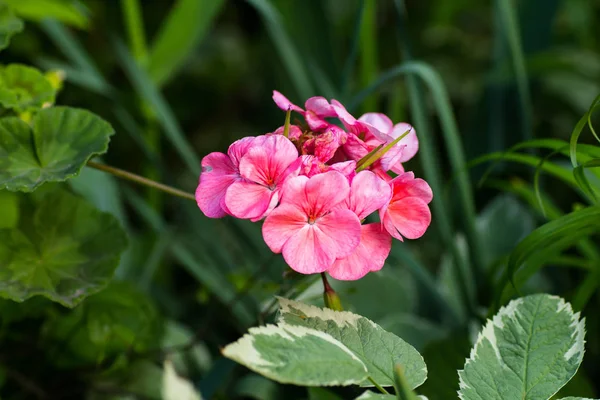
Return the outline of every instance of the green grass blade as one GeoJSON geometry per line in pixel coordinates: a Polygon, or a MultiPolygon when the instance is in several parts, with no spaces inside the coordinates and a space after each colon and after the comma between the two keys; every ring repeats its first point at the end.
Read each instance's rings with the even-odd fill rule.
{"type": "MultiPolygon", "coordinates": [[[[545,224],[535,230],[529,235],[515,248],[511,254],[502,280],[496,302],[496,308],[498,308],[504,289],[510,281],[517,290],[515,275],[520,266],[535,256],[540,257],[535,264],[538,269],[543,264],[544,254],[549,257],[555,253],[574,244],[583,238],[596,232],[600,231],[600,206],[593,206],[572,212],[545,224]]],[[[533,270],[529,269],[528,275],[532,274],[533,270]]]]}
{"type": "Polygon", "coordinates": [[[532,129],[532,113],[531,98],[525,60],[520,37],[520,31],[517,18],[514,12],[517,8],[512,0],[496,0],[496,8],[501,22],[499,25],[504,31],[511,55],[517,86],[521,108],[521,121],[523,137],[527,140],[533,138],[532,129]]]}
{"type": "Polygon", "coordinates": [[[315,94],[305,66],[303,60],[285,29],[280,15],[276,8],[267,0],[247,0],[259,13],[267,30],[292,81],[299,97],[305,100],[315,94]]]}
{"type": "Polygon", "coordinates": [[[350,48],[340,76],[340,86],[343,96],[346,97],[349,91],[351,77],[354,70],[358,53],[360,41],[362,21],[364,17],[366,2],[363,1],[357,14],[352,37],[350,48]]]}
{"type": "Polygon", "coordinates": [[[204,38],[210,27],[224,6],[224,0],[178,0],[175,4],[162,26],[153,43],[148,57],[148,73],[153,82],[159,87],[163,85],[174,76],[197,46],[204,38]]]}
{"type": "MultiPolygon", "coordinates": [[[[361,87],[365,87],[375,80],[378,71],[377,36],[377,1],[365,1],[360,30],[360,45],[359,50],[360,72],[360,81],[361,87]]],[[[363,112],[374,112],[377,108],[377,98],[374,94],[364,99],[362,103],[363,112]]]]}
{"type": "Polygon", "coordinates": [[[144,65],[148,56],[148,53],[143,18],[141,7],[139,0],[121,0],[121,6],[124,20],[127,31],[129,42],[129,46],[134,57],[140,64],[144,65]]]}
{"type": "Polygon", "coordinates": [[[57,0],[36,0],[32,1],[18,0],[3,0],[2,2],[6,4],[21,18],[33,21],[41,21],[53,19],[72,26],[83,29],[87,29],[90,24],[89,11],[85,5],[80,2],[57,0]]]}
{"type": "Polygon", "coordinates": [[[140,68],[122,42],[118,41],[115,44],[116,53],[122,64],[138,95],[147,102],[153,109],[164,131],[167,138],[175,148],[190,171],[195,175],[199,175],[200,171],[200,160],[195,151],[188,141],[172,111],[168,104],[156,86],[145,71],[140,68]]]}

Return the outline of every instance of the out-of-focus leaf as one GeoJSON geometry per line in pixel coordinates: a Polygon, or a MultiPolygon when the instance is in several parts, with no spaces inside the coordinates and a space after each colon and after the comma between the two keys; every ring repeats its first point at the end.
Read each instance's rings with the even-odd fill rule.
{"type": "Polygon", "coordinates": [[[4,191],[0,191],[0,229],[10,228],[14,228],[17,224],[19,219],[19,198],[17,194],[12,192],[4,191]]]}
{"type": "Polygon", "coordinates": [[[89,111],[65,107],[51,107],[40,111],[33,120],[33,128],[16,117],[9,117],[0,120],[0,186],[9,190],[31,192],[44,182],[63,181],[77,174],[86,162],[95,155],[106,152],[110,136],[115,133],[110,124],[89,111]]]}
{"type": "MultiPolygon", "coordinates": [[[[378,325],[366,318],[346,311],[342,312],[325,309],[282,298],[278,298],[281,307],[279,321],[281,323],[295,325],[315,329],[330,335],[345,345],[368,369],[368,376],[382,386],[394,386],[394,366],[398,364],[402,365],[408,383],[412,389],[422,384],[427,376],[427,369],[422,357],[412,346],[393,334],[384,330],[378,325]]],[[[365,379],[359,384],[366,387],[374,386],[371,381],[365,379]]]]}
{"type": "Polygon", "coordinates": [[[16,301],[23,301],[35,295],[42,295],[68,307],[74,307],[86,297],[104,288],[110,280],[119,260],[120,255],[127,245],[127,239],[116,219],[110,215],[100,212],[79,198],[61,190],[45,195],[35,209],[22,214],[18,229],[0,229],[0,295],[16,301]]]}
{"type": "Polygon", "coordinates": [[[224,5],[224,0],[178,0],[173,6],[171,11],[162,26],[155,39],[149,55],[148,72],[151,79],[157,86],[161,86],[174,76],[204,37],[224,5]]]}
{"type": "Polygon", "coordinates": [[[26,20],[41,21],[45,19],[52,18],[78,28],[87,28],[89,24],[89,19],[86,10],[80,2],[69,0],[2,0],[19,16],[26,20]]]}
{"type": "Polygon", "coordinates": [[[392,314],[378,320],[379,325],[384,329],[400,337],[407,342],[420,351],[424,348],[431,342],[442,339],[447,333],[446,329],[442,326],[429,321],[416,315],[409,313],[392,314]]]}
{"type": "Polygon", "coordinates": [[[156,345],[160,332],[160,325],[156,308],[149,298],[139,291],[130,283],[115,281],[104,290],[90,297],[78,307],[67,313],[50,320],[45,327],[48,337],[55,341],[63,342],[67,355],[56,360],[58,364],[63,365],[100,362],[107,357],[116,356],[132,350],[141,352],[156,345]]]}
{"type": "Polygon", "coordinates": [[[466,400],[485,400],[497,398],[533,400],[549,398],[571,379],[577,370],[583,358],[584,348],[585,324],[578,313],[573,313],[571,305],[559,297],[542,294],[529,296],[514,300],[500,310],[486,325],[480,333],[463,370],[459,371],[460,383],[459,398],[466,400]]]}
{"type": "Polygon", "coordinates": [[[41,108],[46,103],[53,104],[56,92],[51,84],[41,72],[35,68],[19,64],[11,64],[4,67],[0,66],[0,104],[7,109],[13,109],[19,113],[27,111],[34,111],[41,108]]]}
{"type": "Polygon", "coordinates": [[[343,344],[329,335],[318,330],[294,325],[281,324],[253,328],[239,340],[225,347],[222,351],[224,356],[237,362],[262,375],[281,383],[287,383],[304,386],[344,386],[362,383],[367,377],[367,368],[360,359],[343,344]]]}
{"type": "Polygon", "coordinates": [[[192,383],[178,376],[172,363],[167,360],[164,364],[164,369],[162,389],[162,396],[163,400],[202,400],[202,396],[200,394],[194,387],[192,383]]]}
{"type": "Polygon", "coordinates": [[[136,400],[142,397],[147,400],[164,400],[161,395],[162,389],[162,380],[164,373],[161,367],[147,360],[138,360],[128,365],[126,369],[120,368],[98,377],[94,382],[94,386],[109,393],[114,392],[122,392],[135,393],[136,396],[108,394],[94,391],[88,395],[88,400],[136,400]]]}
{"type": "Polygon", "coordinates": [[[580,368],[573,378],[552,397],[551,400],[555,400],[560,399],[565,400],[564,398],[568,396],[583,396],[581,397],[572,397],[572,399],[582,398],[586,398],[591,399],[596,396],[596,392],[594,388],[594,384],[585,374],[585,369],[580,368]]]}
{"type": "Polygon", "coordinates": [[[281,398],[280,385],[273,381],[256,374],[251,374],[245,376],[238,381],[233,391],[237,398],[238,397],[249,398],[259,400],[275,400],[281,398]]]}
{"type": "Polygon", "coordinates": [[[24,26],[22,20],[15,16],[11,9],[3,2],[0,5],[0,50],[8,47],[11,37],[16,34],[22,31],[24,26]]]}
{"type": "MultiPolygon", "coordinates": [[[[199,371],[203,373],[207,372],[212,364],[212,357],[208,348],[203,342],[194,343],[191,348],[176,352],[169,352],[169,358],[177,370],[187,375],[192,371],[199,371]]],[[[194,338],[194,333],[187,327],[175,321],[167,321],[162,338],[161,345],[164,348],[171,348],[179,346],[184,346],[190,343],[194,338]]]]}

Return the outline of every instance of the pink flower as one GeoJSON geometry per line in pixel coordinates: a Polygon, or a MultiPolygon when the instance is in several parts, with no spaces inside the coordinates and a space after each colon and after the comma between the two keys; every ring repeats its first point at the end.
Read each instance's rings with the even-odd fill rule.
{"type": "Polygon", "coordinates": [[[239,172],[242,179],[234,181],[225,192],[225,205],[232,215],[239,218],[257,220],[261,219],[279,203],[279,192],[285,180],[299,168],[300,162],[296,148],[288,139],[280,135],[272,135],[264,138],[259,145],[252,145],[241,158],[239,162],[239,172]]]}
{"type": "Polygon", "coordinates": [[[202,212],[208,217],[213,218],[220,218],[230,213],[224,203],[224,199],[226,191],[233,183],[242,179],[239,172],[239,164],[241,158],[252,144],[264,140],[264,137],[246,137],[231,144],[227,154],[216,152],[210,153],[202,159],[202,172],[199,179],[199,184],[195,193],[197,203],[202,212]]]}
{"type": "Polygon", "coordinates": [[[428,183],[421,179],[415,179],[413,172],[407,172],[393,179],[389,183],[392,188],[392,197],[389,203],[380,209],[380,218],[386,230],[394,237],[403,241],[403,236],[409,239],[415,239],[420,237],[424,234],[430,223],[431,219],[431,214],[428,205],[434,197],[428,183]]]}
{"type": "MultiPolygon", "coordinates": [[[[382,268],[391,250],[391,235],[378,223],[361,225],[361,236],[359,246],[347,257],[338,259],[328,271],[333,278],[341,280],[355,280],[359,279],[371,271],[376,271],[382,268]]],[[[370,171],[361,171],[353,178],[349,198],[337,207],[346,207],[355,213],[359,219],[363,219],[389,202],[392,195],[392,190],[389,184],[370,171]]]]}
{"type": "Polygon", "coordinates": [[[264,241],[274,253],[282,253],[285,260],[291,268],[300,273],[307,274],[324,272],[332,266],[336,259],[349,256],[359,244],[361,234],[360,221],[355,213],[347,209],[335,207],[349,196],[350,188],[347,180],[340,172],[330,171],[309,178],[304,176],[290,178],[284,186],[281,204],[267,216],[262,229],[264,241]]]}
{"type": "Polygon", "coordinates": [[[319,96],[309,98],[305,103],[306,111],[291,102],[283,95],[277,91],[273,91],[273,99],[277,106],[284,111],[292,110],[303,115],[310,129],[314,131],[322,131],[333,125],[323,119],[327,117],[335,117],[337,116],[335,111],[331,104],[324,98],[319,96]]]}

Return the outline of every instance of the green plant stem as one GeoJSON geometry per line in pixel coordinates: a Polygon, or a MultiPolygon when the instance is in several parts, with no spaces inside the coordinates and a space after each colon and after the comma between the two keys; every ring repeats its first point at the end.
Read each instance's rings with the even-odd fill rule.
{"type": "Polygon", "coordinates": [[[323,272],[321,276],[324,288],[323,297],[324,299],[324,303],[326,307],[336,311],[343,311],[340,298],[335,291],[329,284],[325,273],[323,272]]]}
{"type": "Polygon", "coordinates": [[[366,378],[382,393],[385,394],[389,394],[389,392],[388,392],[381,386],[371,377],[370,376],[366,378]]]}
{"type": "Polygon", "coordinates": [[[126,179],[139,184],[156,189],[175,196],[194,201],[196,201],[194,195],[149,179],[124,170],[91,161],[88,161],[87,166],[93,168],[109,173],[120,178],[126,179]]]}

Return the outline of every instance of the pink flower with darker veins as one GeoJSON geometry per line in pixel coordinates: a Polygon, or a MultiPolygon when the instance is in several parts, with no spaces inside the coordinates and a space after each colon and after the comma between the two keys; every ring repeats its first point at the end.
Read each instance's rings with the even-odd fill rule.
{"type": "Polygon", "coordinates": [[[407,172],[395,178],[389,182],[392,189],[392,197],[389,203],[382,207],[379,212],[382,223],[385,228],[393,237],[403,241],[403,236],[409,239],[416,239],[422,236],[427,229],[431,221],[431,213],[428,206],[433,197],[432,191],[427,182],[419,178],[415,179],[413,172],[407,172]]]}
{"type": "Polygon", "coordinates": [[[250,146],[239,162],[239,172],[242,179],[231,184],[228,188],[225,195],[225,204],[230,213],[234,216],[243,219],[259,220],[275,208],[279,201],[279,191],[287,178],[298,172],[300,165],[297,149],[286,137],[280,135],[266,136],[259,145],[250,146]]]}
{"type": "MultiPolygon", "coordinates": [[[[347,257],[338,259],[327,272],[334,278],[340,280],[357,280],[372,271],[377,271],[382,268],[391,250],[392,238],[380,223],[372,223],[361,226],[361,236],[359,246],[347,257]]],[[[392,190],[388,183],[370,171],[361,171],[353,178],[349,197],[340,205],[349,209],[355,213],[361,221],[375,211],[388,203],[392,195],[392,190]]]]}
{"type": "Polygon", "coordinates": [[[284,186],[281,204],[266,217],[262,230],[264,241],[274,253],[282,253],[285,260],[290,267],[300,273],[309,274],[327,271],[334,263],[336,259],[349,256],[359,244],[361,233],[360,222],[356,214],[348,209],[335,207],[347,198],[350,192],[350,187],[347,179],[337,171],[329,171],[312,177],[300,176],[289,179],[284,186]]]}
{"type": "Polygon", "coordinates": [[[199,178],[199,184],[196,190],[195,195],[197,203],[202,212],[208,217],[213,218],[220,218],[230,213],[224,204],[224,200],[227,189],[234,183],[242,179],[240,175],[239,166],[240,160],[252,144],[262,141],[264,137],[246,137],[232,143],[229,147],[227,154],[216,152],[210,153],[202,159],[202,172],[199,178]]]}

